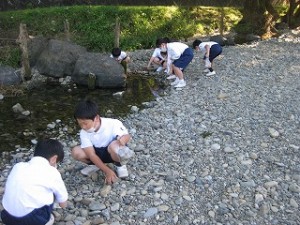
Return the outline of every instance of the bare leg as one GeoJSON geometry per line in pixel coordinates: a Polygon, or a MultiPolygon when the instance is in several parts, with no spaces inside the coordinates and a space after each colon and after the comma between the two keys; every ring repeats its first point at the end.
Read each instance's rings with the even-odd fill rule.
{"type": "Polygon", "coordinates": [[[181,81],[183,78],[183,73],[180,68],[173,65],[173,67],[172,65],[174,73],[181,81]]]}
{"type": "Polygon", "coordinates": [[[119,162],[120,162],[120,158],[117,153],[120,146],[118,141],[114,140],[116,141],[111,142],[108,147],[108,151],[111,156],[111,158],[114,160],[112,161],[119,162]]]}
{"type": "Polygon", "coordinates": [[[72,150],[71,154],[74,159],[82,162],[87,164],[91,162],[86,155],[83,149],[79,146],[75,146],[72,150]]]}

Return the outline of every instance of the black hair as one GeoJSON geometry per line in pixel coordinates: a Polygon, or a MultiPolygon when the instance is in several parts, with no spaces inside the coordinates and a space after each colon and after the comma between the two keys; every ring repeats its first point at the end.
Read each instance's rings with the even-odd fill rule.
{"type": "Polygon", "coordinates": [[[44,140],[40,140],[37,144],[34,151],[34,156],[39,156],[44,158],[48,160],[52,157],[56,155],[58,156],[57,158],[57,162],[62,162],[64,158],[64,155],[63,146],[58,140],[52,139],[42,139],[44,140]]]}
{"type": "Polygon", "coordinates": [[[202,41],[197,39],[193,42],[193,47],[194,49],[202,43],[202,41]]]}
{"type": "Polygon", "coordinates": [[[121,54],[121,49],[119,48],[113,48],[111,54],[112,52],[113,57],[115,58],[120,56],[121,54]]]}
{"type": "Polygon", "coordinates": [[[160,47],[161,44],[166,43],[170,43],[170,39],[167,37],[163,37],[165,38],[158,38],[156,41],[156,46],[159,47],[160,47]]]}
{"type": "Polygon", "coordinates": [[[94,120],[95,118],[98,114],[98,106],[96,103],[89,99],[87,99],[78,103],[76,107],[75,106],[74,117],[76,119],[89,119],[94,120]]]}

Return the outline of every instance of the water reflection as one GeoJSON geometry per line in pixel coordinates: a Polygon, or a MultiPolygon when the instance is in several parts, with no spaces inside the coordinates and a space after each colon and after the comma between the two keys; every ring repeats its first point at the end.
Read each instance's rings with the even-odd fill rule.
{"type": "Polygon", "coordinates": [[[20,145],[23,147],[30,147],[32,139],[37,139],[43,136],[44,131],[47,129],[47,124],[60,120],[65,124],[76,124],[73,118],[73,114],[74,106],[82,99],[86,97],[91,98],[99,104],[100,112],[101,116],[108,116],[116,118],[121,117],[125,117],[130,111],[130,107],[133,105],[140,107],[143,102],[151,101],[155,98],[152,85],[157,83],[154,78],[148,78],[140,76],[129,76],[127,88],[123,89],[109,89],[103,90],[101,89],[89,90],[85,87],[72,88],[71,93],[68,88],[53,86],[46,87],[41,90],[35,90],[25,93],[25,95],[14,97],[5,97],[0,103],[1,114],[0,121],[0,152],[7,151],[12,151],[16,149],[15,145],[20,145]],[[23,116],[13,113],[12,108],[17,103],[21,104],[25,110],[29,110],[31,112],[30,116],[23,116]],[[113,96],[113,93],[124,91],[122,97],[113,96]]]}

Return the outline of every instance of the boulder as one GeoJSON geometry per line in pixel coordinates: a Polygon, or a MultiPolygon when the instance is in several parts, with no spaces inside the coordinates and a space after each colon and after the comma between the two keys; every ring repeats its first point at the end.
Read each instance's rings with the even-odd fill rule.
{"type": "Polygon", "coordinates": [[[126,86],[126,76],[124,72],[124,68],[115,60],[109,57],[109,55],[98,53],[87,53],[80,56],[76,63],[74,71],[72,75],[72,79],[76,84],[87,86],[88,84],[88,78],[89,74],[94,74],[96,77],[95,86],[101,88],[118,88],[126,86]]]}
{"type": "Polygon", "coordinates": [[[35,66],[40,73],[41,74],[52,77],[59,78],[72,75],[76,62],[80,55],[86,53],[86,48],[69,42],[57,40],[49,40],[47,47],[43,51],[40,55],[35,66]]]}
{"type": "Polygon", "coordinates": [[[210,37],[210,41],[212,41],[216,42],[222,46],[225,46],[226,44],[226,40],[227,42],[226,38],[220,35],[214,35],[216,36],[212,36],[210,37]]]}
{"type": "Polygon", "coordinates": [[[20,84],[22,81],[22,77],[20,73],[20,71],[17,71],[13,68],[9,66],[0,66],[0,84],[5,86],[14,85],[20,84]]]}
{"type": "Polygon", "coordinates": [[[29,43],[28,46],[29,52],[30,66],[33,67],[35,66],[38,59],[41,54],[46,47],[47,47],[49,39],[41,36],[36,37],[32,38],[31,38],[29,43]]]}

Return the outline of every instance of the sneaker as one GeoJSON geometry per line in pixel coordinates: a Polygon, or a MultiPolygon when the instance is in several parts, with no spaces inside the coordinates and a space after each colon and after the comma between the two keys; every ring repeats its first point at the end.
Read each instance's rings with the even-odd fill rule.
{"type": "Polygon", "coordinates": [[[161,72],[163,69],[163,67],[161,66],[157,68],[156,71],[157,72],[161,72]]]}
{"type": "Polygon", "coordinates": [[[175,79],[176,77],[176,75],[172,74],[170,75],[165,79],[171,80],[169,79],[175,79]]]}
{"type": "Polygon", "coordinates": [[[169,71],[166,69],[165,68],[164,73],[167,73],[169,71]]]}
{"type": "Polygon", "coordinates": [[[180,88],[186,86],[186,82],[182,79],[183,80],[179,80],[179,82],[173,87],[177,88],[180,88]]]}
{"type": "Polygon", "coordinates": [[[214,71],[207,73],[206,76],[211,76],[216,74],[216,72],[214,71]]]}
{"type": "Polygon", "coordinates": [[[116,169],[117,174],[119,178],[124,178],[128,177],[128,171],[126,165],[122,165],[124,166],[117,166],[116,169]]]}
{"type": "Polygon", "coordinates": [[[117,153],[120,158],[120,162],[123,166],[124,165],[128,162],[128,160],[134,156],[134,151],[133,151],[126,146],[122,146],[124,147],[119,148],[117,153]]]}
{"type": "Polygon", "coordinates": [[[207,73],[211,71],[207,68],[202,71],[206,73],[207,73]]]}
{"type": "Polygon", "coordinates": [[[53,225],[55,220],[54,216],[53,215],[52,213],[49,220],[45,225],[53,225]]]}
{"type": "Polygon", "coordinates": [[[174,80],[171,84],[173,87],[173,85],[177,85],[179,81],[180,81],[178,77],[176,77],[175,82],[174,80]]]}
{"type": "Polygon", "coordinates": [[[87,176],[99,170],[100,169],[96,166],[94,165],[90,165],[84,168],[80,171],[82,174],[87,176]]]}

